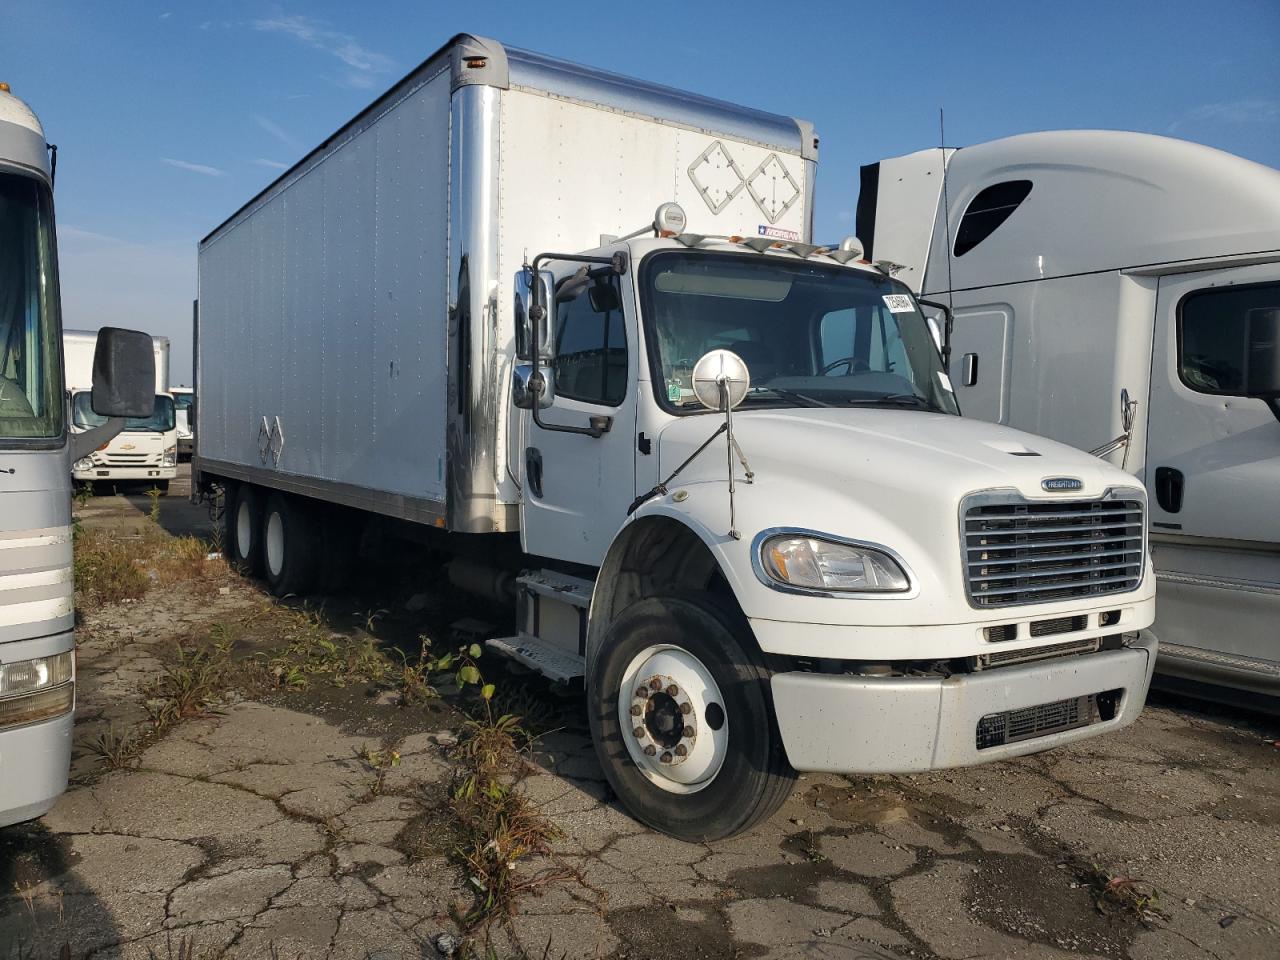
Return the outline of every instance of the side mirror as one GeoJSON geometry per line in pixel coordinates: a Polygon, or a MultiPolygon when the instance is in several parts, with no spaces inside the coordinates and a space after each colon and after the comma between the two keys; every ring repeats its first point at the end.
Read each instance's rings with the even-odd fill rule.
{"type": "MultiPolygon", "coordinates": [[[[529,311],[532,304],[533,278],[532,271],[526,268],[516,272],[514,283],[514,307],[516,355],[521,361],[531,361],[533,357],[532,350],[533,326],[529,311]]],[[[545,270],[540,272],[541,291],[540,300],[548,311],[540,325],[540,341],[539,362],[549,362],[554,360],[554,341],[551,318],[553,314],[549,307],[553,302],[551,291],[554,285],[554,277],[545,270]]]]}
{"type": "Polygon", "coordinates": [[[153,415],[156,385],[155,360],[152,339],[147,333],[105,326],[99,331],[96,343],[92,379],[91,407],[96,415],[111,418],[145,418],[153,415]]]}
{"type": "Polygon", "coordinates": [[[944,371],[949,373],[952,348],[951,344],[954,324],[954,316],[950,307],[940,302],[917,298],[917,303],[922,307],[937,310],[941,315],[941,321],[929,314],[923,314],[929,326],[931,334],[937,345],[943,362],[944,371]]]}
{"type": "Polygon", "coordinates": [[[532,363],[517,363],[512,370],[512,391],[511,398],[513,406],[519,409],[533,409],[536,396],[540,399],[539,408],[545,409],[551,406],[555,400],[554,381],[554,369],[540,365],[539,374],[543,381],[544,388],[539,395],[534,389],[531,381],[533,373],[532,363]]]}
{"type": "Polygon", "coordinates": [[[944,344],[943,332],[941,326],[936,318],[927,314],[925,318],[928,325],[930,333],[935,343],[940,354],[944,344]]]}
{"type": "Polygon", "coordinates": [[[728,349],[715,349],[703,355],[696,363],[692,372],[692,388],[698,401],[709,409],[725,412],[734,408],[741,403],[750,387],[750,378],[747,366],[740,356],[728,349]]]}
{"type": "Polygon", "coordinates": [[[1246,347],[1244,380],[1244,395],[1252,398],[1273,399],[1280,397],[1280,309],[1271,308],[1249,310],[1246,316],[1246,347]]]}

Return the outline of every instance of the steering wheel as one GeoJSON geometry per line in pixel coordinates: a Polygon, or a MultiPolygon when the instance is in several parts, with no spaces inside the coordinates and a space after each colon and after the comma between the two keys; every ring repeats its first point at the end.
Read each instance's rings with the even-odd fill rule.
{"type": "Polygon", "coordinates": [[[847,368],[846,376],[862,372],[871,372],[870,364],[866,360],[853,356],[846,356],[833,361],[824,366],[820,372],[820,376],[827,376],[835,369],[843,365],[847,368]]]}

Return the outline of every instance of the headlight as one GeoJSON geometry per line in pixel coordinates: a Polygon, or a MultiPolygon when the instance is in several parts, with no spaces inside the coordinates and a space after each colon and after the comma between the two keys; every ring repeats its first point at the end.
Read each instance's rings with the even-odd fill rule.
{"type": "Polygon", "coordinates": [[[74,674],[73,655],[70,651],[56,655],[0,665],[0,728],[18,726],[45,720],[68,712],[74,704],[74,674]]]}
{"type": "Polygon", "coordinates": [[[73,469],[79,471],[87,471],[93,469],[93,462],[88,457],[77,460],[73,465],[73,469]]]}
{"type": "Polygon", "coordinates": [[[835,542],[808,535],[783,534],[768,538],[760,545],[760,564],[765,575],[777,584],[802,590],[867,593],[907,592],[910,588],[910,581],[902,566],[887,553],[868,546],[835,542]]]}
{"type": "Polygon", "coordinates": [[[177,446],[175,445],[165,448],[162,457],[162,466],[167,467],[176,466],[177,446]]]}

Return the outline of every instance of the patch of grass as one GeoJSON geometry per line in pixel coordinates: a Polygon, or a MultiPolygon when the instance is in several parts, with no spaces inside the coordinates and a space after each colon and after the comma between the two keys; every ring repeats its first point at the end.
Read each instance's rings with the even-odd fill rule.
{"type": "Polygon", "coordinates": [[[79,605],[88,607],[141,598],[152,585],[168,586],[181,582],[215,583],[229,576],[229,569],[220,557],[211,558],[208,543],[196,537],[172,537],[153,525],[132,536],[113,536],[105,531],[76,526],[74,537],[74,572],[79,605]]]}
{"type": "Polygon", "coordinates": [[[153,486],[147,490],[147,495],[150,502],[148,517],[152,523],[158,524],[160,519],[160,501],[161,493],[158,487],[153,486]]]}
{"type": "Polygon", "coordinates": [[[280,620],[286,642],[282,652],[268,658],[267,667],[277,686],[294,689],[306,687],[312,680],[321,679],[340,688],[354,682],[383,683],[393,676],[394,666],[373,636],[352,637],[332,630],[318,611],[305,607],[297,610],[279,606],[280,620]]]}
{"type": "Polygon", "coordinates": [[[460,840],[456,854],[476,895],[472,911],[457,919],[466,928],[487,927],[494,919],[511,917],[519,895],[547,884],[573,878],[573,872],[555,865],[525,876],[519,869],[521,860],[549,855],[558,831],[516,788],[525,770],[523,753],[532,741],[516,716],[494,711],[495,685],[485,683],[476,662],[481,650],[476,644],[434,661],[438,670],[453,670],[458,689],[478,694],[479,708],[467,721],[463,737],[452,753],[459,766],[449,804],[460,840]]]}
{"type": "Polygon", "coordinates": [[[368,746],[363,746],[357,756],[365,766],[373,775],[369,782],[369,792],[371,796],[378,796],[382,794],[385,787],[385,782],[388,771],[400,765],[401,757],[398,751],[389,747],[372,751],[368,746]]]}
{"type": "Polygon", "coordinates": [[[78,529],[74,537],[74,556],[73,565],[78,601],[81,606],[93,606],[143,597],[150,584],[149,580],[141,566],[135,562],[136,552],[130,545],[96,530],[78,529]]]}
{"type": "Polygon", "coordinates": [[[127,767],[137,757],[144,745],[144,739],[135,731],[119,731],[113,723],[109,728],[90,740],[85,741],[85,746],[98,756],[108,769],[119,769],[127,767]]]}
{"type": "Polygon", "coordinates": [[[1169,919],[1159,907],[1159,895],[1153,885],[1139,878],[1130,876],[1115,867],[1102,867],[1095,863],[1076,860],[1071,863],[1074,872],[1093,897],[1095,908],[1104,915],[1122,915],[1131,917],[1146,925],[1156,921],[1169,919]]]}
{"type": "Polygon", "coordinates": [[[161,731],[185,719],[206,716],[210,705],[220,698],[227,684],[231,666],[230,655],[231,643],[224,640],[205,647],[186,646],[177,643],[173,662],[164,664],[162,676],[144,688],[145,705],[155,730],[161,731]]]}

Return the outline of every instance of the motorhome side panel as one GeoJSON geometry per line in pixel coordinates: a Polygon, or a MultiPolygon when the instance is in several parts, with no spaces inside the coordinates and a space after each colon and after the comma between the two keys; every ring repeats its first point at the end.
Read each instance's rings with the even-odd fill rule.
{"type": "Polygon", "coordinates": [[[392,105],[260,203],[207,239],[200,247],[200,352],[197,414],[201,469],[418,519],[441,512],[445,498],[446,286],[449,162],[449,77],[442,73],[392,105]]]}

